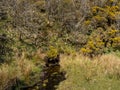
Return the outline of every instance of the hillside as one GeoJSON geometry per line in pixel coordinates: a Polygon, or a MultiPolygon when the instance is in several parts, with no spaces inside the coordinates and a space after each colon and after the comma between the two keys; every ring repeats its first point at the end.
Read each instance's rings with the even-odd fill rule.
{"type": "MultiPolygon", "coordinates": [[[[18,90],[24,86],[29,86],[39,82],[39,78],[44,77],[44,67],[46,72],[50,71],[49,68],[52,64],[56,64],[60,65],[58,72],[67,79],[56,86],[59,88],[53,88],[56,90],[97,90],[117,90],[120,88],[119,85],[120,73],[118,69],[120,69],[119,61],[120,59],[120,0],[0,0],[0,90],[8,90],[9,87],[12,90],[18,90]],[[78,79],[83,79],[83,82],[80,83],[76,81],[78,79]],[[84,77],[91,80],[87,80],[79,77],[84,77]],[[97,82],[95,87],[93,88],[94,82],[97,82]],[[66,72],[66,76],[60,73],[66,72]],[[109,87],[112,82],[113,86],[109,87]],[[81,68],[85,69],[83,72],[81,68]],[[70,77],[66,78],[68,74],[70,77]],[[72,73],[78,73],[75,75],[72,73]],[[93,74],[91,73],[95,73],[95,77],[93,74]],[[104,88],[98,88],[100,87],[106,87],[104,88]],[[100,84],[98,83],[100,80],[100,84]],[[13,74],[16,73],[16,75],[13,74]]],[[[43,81],[40,85],[45,87],[49,86],[50,81],[49,83],[43,81]]],[[[35,85],[35,88],[33,87],[35,90],[40,90],[39,85],[35,85]]]]}

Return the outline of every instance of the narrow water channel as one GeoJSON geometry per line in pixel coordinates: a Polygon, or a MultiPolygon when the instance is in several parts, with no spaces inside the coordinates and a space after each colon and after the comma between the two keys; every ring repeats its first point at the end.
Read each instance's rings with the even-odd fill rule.
{"type": "Polygon", "coordinates": [[[16,85],[11,88],[13,89],[6,89],[9,90],[56,90],[58,85],[61,84],[59,83],[66,79],[65,76],[65,72],[63,71],[61,71],[59,62],[60,60],[59,59],[61,58],[57,57],[59,58],[52,59],[52,61],[49,61],[49,59],[46,60],[49,62],[45,62],[45,66],[42,68],[42,72],[41,73],[40,78],[34,85],[21,87],[19,89],[19,84],[20,84],[19,80],[17,85],[16,83],[16,85]]]}
{"type": "Polygon", "coordinates": [[[61,72],[60,69],[60,65],[54,65],[56,66],[45,67],[43,70],[43,75],[41,77],[41,82],[36,85],[33,89],[34,90],[56,90],[57,87],[61,81],[65,80],[65,72],[61,72]]]}
{"type": "Polygon", "coordinates": [[[66,79],[65,76],[65,72],[60,70],[60,65],[54,65],[47,67],[48,66],[44,66],[44,67],[41,74],[39,82],[38,82],[33,86],[21,88],[20,90],[56,90],[58,85],[59,85],[60,82],[66,79]]]}

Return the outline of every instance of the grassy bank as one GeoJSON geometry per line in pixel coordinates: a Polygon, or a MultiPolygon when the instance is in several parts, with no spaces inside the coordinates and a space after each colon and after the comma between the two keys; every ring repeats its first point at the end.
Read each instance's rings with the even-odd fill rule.
{"type": "Polygon", "coordinates": [[[61,56],[61,65],[62,69],[66,71],[66,77],[67,79],[65,81],[61,82],[57,90],[120,90],[120,58],[119,58],[114,54],[107,54],[109,55],[104,55],[100,57],[97,57],[93,59],[88,58],[80,55],[72,56],[61,56]]]}
{"type": "Polygon", "coordinates": [[[11,63],[8,64],[8,63],[1,64],[0,67],[0,90],[7,90],[11,88],[12,86],[16,86],[16,89],[14,90],[19,90],[19,87],[23,86],[27,86],[28,84],[28,86],[33,84],[39,80],[41,71],[41,65],[42,67],[40,59],[37,59],[36,56],[30,60],[26,58],[23,56],[22,58],[18,58],[17,60],[17,57],[15,61],[14,59],[11,63]]]}
{"type": "MultiPolygon", "coordinates": [[[[89,58],[78,54],[70,55],[61,55],[61,60],[60,64],[61,66],[61,70],[65,71],[66,73],[66,80],[62,81],[58,87],[57,90],[119,90],[120,88],[120,63],[119,52],[116,53],[108,54],[100,56],[98,56],[94,58],[89,58]]],[[[20,86],[29,85],[30,85],[34,83],[39,80],[41,69],[42,63],[40,57],[41,57],[45,56],[39,53],[37,53],[30,60],[24,57],[20,58],[17,60],[10,62],[12,63],[7,64],[5,63],[0,65],[0,90],[4,90],[16,84],[16,80],[20,81],[19,82],[19,86],[16,87],[19,88],[20,86]]]]}

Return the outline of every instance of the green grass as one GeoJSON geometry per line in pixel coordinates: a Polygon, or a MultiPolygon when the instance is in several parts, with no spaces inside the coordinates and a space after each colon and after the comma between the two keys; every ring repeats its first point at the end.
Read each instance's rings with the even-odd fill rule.
{"type": "Polygon", "coordinates": [[[97,57],[91,60],[88,58],[80,55],[74,56],[63,56],[61,57],[62,59],[61,63],[62,69],[66,71],[66,80],[60,83],[57,90],[120,90],[120,59],[117,57],[113,55],[109,54],[110,55],[104,55],[100,57],[97,57]]]}

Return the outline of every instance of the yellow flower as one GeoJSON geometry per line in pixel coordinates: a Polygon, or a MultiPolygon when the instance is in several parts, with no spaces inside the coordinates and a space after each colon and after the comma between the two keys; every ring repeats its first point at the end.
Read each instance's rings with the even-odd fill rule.
{"type": "Polygon", "coordinates": [[[83,23],[86,25],[90,25],[91,21],[89,20],[88,20],[83,23]]]}
{"type": "Polygon", "coordinates": [[[120,41],[120,37],[115,37],[114,39],[113,37],[113,41],[120,41]]]}
{"type": "Polygon", "coordinates": [[[81,48],[82,53],[83,52],[87,52],[87,49],[83,48],[81,48]]]}
{"type": "Polygon", "coordinates": [[[111,34],[115,34],[117,31],[118,30],[111,30],[107,33],[111,34]]]}
{"type": "Polygon", "coordinates": [[[89,53],[93,51],[92,50],[88,48],[81,48],[81,52],[85,53],[89,53]]]}

